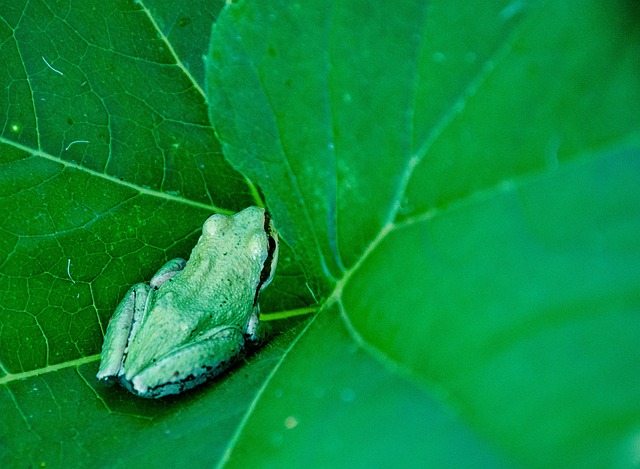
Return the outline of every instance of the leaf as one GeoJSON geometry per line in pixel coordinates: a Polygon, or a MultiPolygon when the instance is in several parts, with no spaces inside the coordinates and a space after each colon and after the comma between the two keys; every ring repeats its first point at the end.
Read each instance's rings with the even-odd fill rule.
{"type": "MultiPolygon", "coordinates": [[[[188,255],[206,218],[213,212],[229,213],[260,202],[253,185],[226,163],[208,120],[202,60],[215,14],[209,2],[194,2],[178,11],[170,3],[86,2],[73,6],[58,2],[16,2],[3,6],[0,21],[0,86],[5,92],[0,95],[0,315],[0,396],[5,414],[0,425],[0,467],[110,465],[159,448],[174,452],[192,439],[193,460],[210,465],[221,456],[227,440],[265,375],[296,335],[284,334],[271,345],[249,359],[250,366],[237,368],[235,387],[231,378],[209,387],[209,404],[197,404],[206,394],[192,393],[190,411],[182,412],[185,400],[150,402],[134,398],[123,390],[99,387],[95,378],[104,329],[118,302],[133,282],[145,281],[169,258],[188,255]],[[199,412],[214,413],[220,417],[202,422],[199,412]],[[208,437],[217,429],[218,446],[208,437]]],[[[278,278],[262,302],[263,311],[288,311],[311,302],[299,265],[288,261],[291,253],[283,246],[278,278]]]]}
{"type": "Polygon", "coordinates": [[[325,307],[299,338],[237,431],[224,460],[232,465],[408,465],[463,466],[510,462],[526,466],[625,467],[634,464],[640,419],[637,334],[640,324],[640,103],[638,6],[627,2],[482,2],[404,2],[400,5],[365,2],[297,4],[275,1],[239,3],[228,9],[215,26],[207,72],[211,119],[230,163],[259,182],[283,234],[310,273],[336,280],[325,307]],[[376,370],[366,352],[380,360],[376,370]],[[456,416],[442,429],[443,416],[456,416]]]}
{"type": "Polygon", "coordinates": [[[5,412],[0,428],[0,466],[99,466],[256,466],[345,465],[354,466],[630,466],[637,458],[640,383],[637,376],[639,187],[640,170],[638,7],[632,2],[401,2],[293,3],[243,1],[225,8],[215,28],[205,70],[200,64],[219,5],[158,2],[66,5],[55,2],[12,3],[2,7],[0,31],[2,133],[0,147],[0,399],[5,412]],[[102,388],[94,381],[102,332],[117,302],[132,283],[145,280],[168,258],[188,255],[204,219],[213,211],[230,212],[259,202],[262,194],[285,240],[277,277],[261,299],[263,310],[288,316],[318,300],[323,310],[308,321],[273,324],[284,332],[226,376],[189,393],[159,401],[140,400],[120,388],[102,388]],[[206,115],[207,109],[230,165],[226,164],[206,115]]]}

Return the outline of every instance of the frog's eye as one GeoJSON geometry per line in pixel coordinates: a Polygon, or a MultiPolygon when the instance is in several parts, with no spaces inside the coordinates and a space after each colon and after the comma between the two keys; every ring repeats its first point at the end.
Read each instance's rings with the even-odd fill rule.
{"type": "Polygon", "coordinates": [[[229,226],[231,222],[230,218],[224,215],[220,214],[214,214],[208,218],[205,222],[203,226],[203,234],[210,236],[215,236],[219,234],[223,231],[229,226]]]}
{"type": "Polygon", "coordinates": [[[265,244],[265,235],[263,232],[259,232],[252,235],[249,240],[247,246],[251,256],[254,260],[265,256],[267,250],[265,244]]]}

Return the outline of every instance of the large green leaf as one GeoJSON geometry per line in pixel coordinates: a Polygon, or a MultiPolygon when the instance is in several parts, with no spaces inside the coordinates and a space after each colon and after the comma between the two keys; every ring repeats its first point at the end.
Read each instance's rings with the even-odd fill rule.
{"type": "Polygon", "coordinates": [[[470,462],[455,448],[474,449],[472,442],[433,441],[462,435],[465,430],[431,428],[441,409],[453,410],[495,454],[528,466],[635,465],[640,424],[640,346],[640,65],[638,5],[624,2],[403,2],[397,5],[360,1],[297,5],[274,1],[240,3],[215,26],[209,64],[210,113],[229,161],[259,182],[284,234],[310,271],[337,279],[326,310],[307,329],[265,390],[231,445],[228,461],[276,464],[280,461],[408,464],[448,454],[445,466],[470,462]],[[364,349],[423,388],[421,407],[401,385],[378,381],[384,372],[364,371],[366,360],[329,342],[340,336],[339,326],[322,317],[337,308],[351,335],[352,350],[364,349]],[[255,442],[256,435],[279,435],[275,441],[255,442]],[[407,418],[402,406],[415,405],[416,414],[407,418]],[[357,403],[344,409],[341,392],[357,403]],[[281,425],[293,421],[295,426],[286,432],[281,425]],[[440,408],[423,407],[434,399],[440,408]]]}
{"type": "Polygon", "coordinates": [[[0,145],[0,395],[4,416],[0,425],[0,465],[7,467],[213,465],[262,466],[339,465],[360,466],[583,465],[627,467],[637,463],[640,426],[640,352],[637,341],[640,319],[640,35],[638,2],[399,2],[294,2],[258,0],[228,5],[215,25],[205,69],[200,59],[209,46],[209,29],[220,8],[201,1],[178,6],[173,2],[13,2],[0,10],[0,106],[3,118],[0,145]],[[276,280],[265,292],[263,311],[290,315],[319,301],[320,313],[303,323],[283,322],[280,335],[224,378],[178,397],[155,401],[141,400],[118,388],[100,388],[94,380],[102,333],[117,301],[132,283],[145,280],[168,258],[189,253],[203,220],[213,211],[230,212],[259,201],[262,193],[285,241],[276,280]],[[207,120],[207,104],[227,161],[207,120]]]}

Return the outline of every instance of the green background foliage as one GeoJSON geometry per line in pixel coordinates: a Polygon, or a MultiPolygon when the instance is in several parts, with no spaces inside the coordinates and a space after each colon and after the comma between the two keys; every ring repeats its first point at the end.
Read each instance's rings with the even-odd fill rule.
{"type": "Polygon", "coordinates": [[[4,467],[213,465],[282,467],[307,465],[378,466],[583,466],[632,467],[640,462],[640,347],[640,74],[640,6],[636,1],[389,2],[240,1],[227,7],[206,2],[12,2],[0,14],[0,248],[0,463],[4,467]],[[277,277],[261,301],[267,317],[291,316],[301,309],[319,312],[275,325],[280,334],[226,376],[181,396],[154,401],[136,398],[120,388],[101,388],[95,380],[102,335],[114,307],[132,283],[147,280],[167,258],[187,255],[210,212],[229,213],[265,200],[284,241],[277,277]]]}

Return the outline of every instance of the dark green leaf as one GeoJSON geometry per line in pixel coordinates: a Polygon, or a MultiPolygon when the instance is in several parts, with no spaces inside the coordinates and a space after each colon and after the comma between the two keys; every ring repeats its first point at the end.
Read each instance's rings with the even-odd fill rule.
{"type": "MultiPolygon", "coordinates": [[[[194,393],[186,401],[150,402],[134,398],[123,390],[98,387],[95,376],[104,329],[115,307],[131,284],[147,279],[170,257],[189,255],[204,220],[213,212],[227,213],[261,202],[253,186],[226,163],[208,120],[202,63],[215,13],[208,2],[194,2],[177,11],[172,3],[84,2],[73,4],[37,1],[9,3],[0,9],[0,138],[0,393],[4,415],[0,428],[0,467],[56,467],[110,465],[155,451],[158,461],[179,449],[203,464],[212,464],[220,457],[233,430],[271,366],[295,336],[290,332],[249,360],[250,374],[239,366],[236,386],[225,380],[208,388],[210,393],[194,393]],[[196,424],[200,415],[213,413],[219,417],[196,424]],[[217,444],[208,437],[221,427],[227,430],[216,433],[217,444]],[[184,448],[184,441],[192,441],[191,449],[184,448]]],[[[310,294],[299,269],[284,245],[278,277],[263,304],[263,311],[286,311],[309,303],[310,294]]]]}

